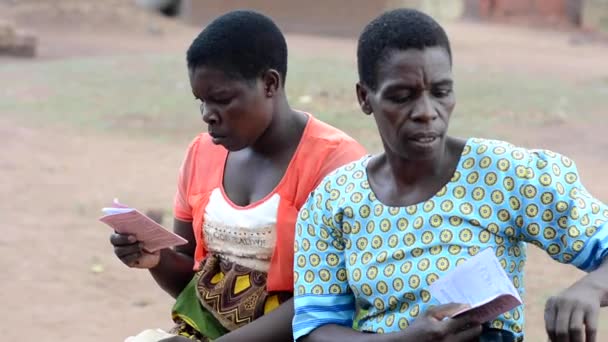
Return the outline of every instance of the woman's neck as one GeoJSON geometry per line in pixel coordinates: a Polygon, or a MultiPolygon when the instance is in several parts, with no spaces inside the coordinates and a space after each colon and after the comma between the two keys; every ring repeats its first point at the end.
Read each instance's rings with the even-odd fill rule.
{"type": "Polygon", "coordinates": [[[289,105],[284,95],[277,99],[274,108],[275,108],[270,125],[251,148],[251,151],[257,154],[269,156],[282,153],[282,151],[291,150],[298,145],[307,122],[308,116],[304,114],[293,110],[289,105]]]}
{"type": "Polygon", "coordinates": [[[387,205],[404,206],[419,203],[431,197],[450,181],[456,169],[466,142],[446,136],[444,145],[435,158],[424,160],[407,159],[389,152],[381,155],[373,159],[368,166],[369,177],[372,188],[380,201],[387,205]]]}
{"type": "Polygon", "coordinates": [[[449,152],[447,146],[447,136],[446,141],[433,159],[419,160],[406,158],[390,153],[385,153],[387,170],[397,187],[414,185],[439,176],[445,169],[446,160],[449,159],[449,152]]]}

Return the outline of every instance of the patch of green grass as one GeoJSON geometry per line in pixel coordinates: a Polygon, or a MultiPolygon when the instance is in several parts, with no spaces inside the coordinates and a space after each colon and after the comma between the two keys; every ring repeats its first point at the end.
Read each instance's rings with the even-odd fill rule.
{"type": "MultiPolygon", "coordinates": [[[[26,64],[22,63],[0,65],[0,114],[32,124],[48,125],[65,124],[82,129],[99,130],[110,134],[138,135],[164,139],[188,139],[205,127],[201,122],[197,103],[192,97],[182,56],[149,54],[136,56],[82,58],[26,64]]],[[[483,70],[471,70],[463,67],[455,69],[457,104],[451,125],[452,134],[467,136],[488,136],[495,133],[487,130],[513,120],[526,120],[533,124],[559,120],[584,117],[584,113],[598,108],[603,97],[597,84],[572,84],[554,79],[542,79],[523,74],[490,72],[483,70]]],[[[291,103],[295,108],[311,112],[321,119],[345,130],[374,151],[380,147],[373,119],[363,115],[357,105],[354,88],[357,77],[355,64],[324,59],[291,57],[287,82],[287,92],[291,103]]]]}
{"type": "Polygon", "coordinates": [[[576,119],[589,120],[591,112],[602,106],[601,94],[602,90],[593,84],[575,84],[554,78],[540,78],[518,73],[503,73],[482,71],[471,71],[460,67],[455,73],[458,102],[452,125],[453,131],[459,134],[467,133],[488,136],[488,128],[509,125],[516,121],[528,123],[534,125],[572,120],[576,119]]]}
{"type": "Polygon", "coordinates": [[[29,65],[18,65],[19,70],[13,70],[0,67],[0,76],[4,71],[20,75],[19,79],[6,85],[18,90],[15,96],[10,96],[11,90],[7,89],[9,96],[0,102],[0,113],[12,113],[27,121],[44,124],[65,123],[79,127],[119,133],[151,135],[169,135],[193,128],[193,124],[198,123],[197,110],[188,85],[186,72],[176,56],[154,56],[120,57],[63,60],[29,65]],[[23,92],[41,90],[43,95],[33,99],[23,99],[23,92]]]}

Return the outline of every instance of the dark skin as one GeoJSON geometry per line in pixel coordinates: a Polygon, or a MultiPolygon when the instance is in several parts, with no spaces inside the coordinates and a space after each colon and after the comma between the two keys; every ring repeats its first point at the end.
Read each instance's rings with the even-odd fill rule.
{"type": "MultiPolygon", "coordinates": [[[[446,137],[449,118],[455,105],[451,67],[445,51],[440,48],[413,50],[392,52],[378,70],[378,86],[376,91],[360,83],[356,85],[357,96],[363,112],[369,115],[373,114],[386,152],[371,159],[368,165],[368,175],[370,183],[378,199],[387,205],[404,206],[421,202],[433,196],[449,181],[456,168],[462,151],[465,145],[464,141],[446,137]]],[[[343,340],[356,341],[434,341],[457,342],[474,340],[481,332],[481,326],[466,317],[448,318],[462,307],[456,303],[429,309],[424,315],[403,331],[385,334],[367,334],[336,325],[327,325],[317,329],[302,340],[306,342],[318,342],[343,340]]]]}
{"type": "Polygon", "coordinates": [[[465,317],[453,319],[449,317],[465,307],[459,304],[446,304],[429,309],[409,327],[402,331],[393,333],[379,334],[362,333],[347,327],[331,324],[325,325],[315,330],[300,341],[306,342],[326,342],[339,341],[362,342],[407,342],[411,341],[418,342],[459,342],[474,341],[479,335],[481,331],[481,327],[472,323],[472,321],[465,317]]]}
{"type": "MultiPolygon", "coordinates": [[[[201,115],[215,144],[223,145],[229,152],[225,169],[223,184],[227,195],[232,202],[239,206],[246,206],[262,199],[276,187],[282,178],[298,146],[308,119],[305,114],[292,110],[288,104],[280,74],[271,68],[254,80],[245,80],[210,66],[201,66],[189,71],[189,78],[194,97],[201,102],[201,115]],[[243,170],[248,170],[247,177],[243,177],[243,170]]],[[[140,244],[132,236],[113,234],[111,240],[116,254],[128,267],[148,269],[160,287],[172,296],[177,297],[193,277],[194,252],[196,245],[191,222],[176,220],[174,222],[174,232],[190,241],[187,245],[152,253],[143,252],[140,244]]],[[[241,341],[292,341],[291,321],[294,315],[293,300],[289,300],[270,313],[239,329],[231,332],[216,340],[220,342],[241,341]]],[[[185,340],[179,336],[167,341],[185,340]]]]}
{"type": "Polygon", "coordinates": [[[597,270],[586,275],[570,287],[556,296],[549,298],[546,304],[544,317],[546,329],[551,342],[594,342],[599,341],[597,334],[599,312],[600,308],[608,306],[608,264],[605,259],[602,264],[597,270]]]}
{"type": "Polygon", "coordinates": [[[446,53],[441,48],[432,48],[424,51],[414,50],[391,54],[387,61],[378,71],[378,89],[374,93],[361,84],[357,84],[357,94],[365,114],[373,114],[384,146],[385,153],[379,155],[370,161],[368,168],[370,182],[378,199],[386,205],[405,206],[422,202],[434,196],[451,178],[456,168],[466,141],[452,138],[446,135],[451,114],[455,106],[451,65],[445,62],[446,53]]]}
{"type": "MultiPolygon", "coordinates": [[[[373,90],[361,83],[357,84],[357,95],[363,112],[369,115],[373,114],[384,146],[384,153],[372,158],[367,167],[370,185],[380,201],[387,205],[404,206],[420,203],[434,196],[450,179],[458,164],[465,142],[461,140],[447,136],[448,123],[455,104],[450,58],[446,50],[440,47],[430,47],[423,50],[390,51],[377,72],[378,88],[373,90]]],[[[604,262],[596,271],[590,273],[560,294],[548,300],[545,312],[546,331],[552,342],[597,342],[597,329],[599,308],[608,305],[608,263],[604,262]]],[[[348,328],[329,325],[316,329],[303,340],[313,342],[336,340],[369,341],[421,341],[421,335],[412,332],[414,324],[410,328],[387,337],[378,335],[363,335],[348,328]]],[[[453,335],[466,324],[439,324],[453,319],[449,318],[444,321],[425,319],[418,324],[426,331],[433,331],[440,336],[448,336],[436,341],[463,341],[453,335]]],[[[469,330],[479,334],[481,330],[478,325],[471,325],[469,330]]]]}

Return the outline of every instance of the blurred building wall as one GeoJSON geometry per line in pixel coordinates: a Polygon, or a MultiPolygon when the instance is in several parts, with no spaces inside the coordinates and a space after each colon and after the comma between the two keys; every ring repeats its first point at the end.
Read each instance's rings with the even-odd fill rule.
{"type": "Polygon", "coordinates": [[[477,17],[481,19],[498,20],[512,19],[540,23],[555,23],[568,24],[578,26],[582,25],[582,12],[584,0],[464,0],[468,3],[466,7],[468,12],[465,15],[470,18],[477,17]]]}
{"type": "Polygon", "coordinates": [[[250,0],[246,1],[232,0],[183,0],[181,11],[183,18],[188,22],[195,25],[204,25],[214,18],[229,11],[237,9],[251,9],[259,11],[273,18],[283,31],[288,32],[345,36],[356,36],[369,21],[387,8],[388,1],[378,0],[250,0]]]}
{"type": "Polygon", "coordinates": [[[387,9],[402,7],[417,8],[429,14],[440,21],[458,19],[462,17],[472,19],[518,23],[530,23],[544,25],[564,25],[583,26],[608,32],[608,0],[181,0],[181,17],[192,25],[203,26],[215,17],[234,9],[251,9],[259,11],[272,17],[284,32],[356,37],[369,21],[387,9]]]}

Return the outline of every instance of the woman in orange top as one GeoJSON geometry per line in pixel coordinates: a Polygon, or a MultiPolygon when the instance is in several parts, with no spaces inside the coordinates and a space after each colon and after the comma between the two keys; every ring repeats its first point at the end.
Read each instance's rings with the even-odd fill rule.
{"type": "MultiPolygon", "coordinates": [[[[189,76],[194,97],[200,101],[203,121],[208,125],[208,132],[198,135],[189,147],[180,172],[175,203],[174,231],[189,241],[187,245],[154,253],[145,253],[133,236],[115,234],[110,238],[117,256],[130,267],[148,269],[159,285],[178,300],[172,314],[177,324],[174,334],[203,340],[232,341],[272,341],[291,340],[294,229],[297,213],[315,186],[332,170],[362,156],[365,150],[345,133],[319,121],[310,115],[290,108],[284,90],[287,62],[287,50],[284,38],[277,26],[267,17],[251,11],[235,11],[219,17],[207,26],[194,41],[187,52],[189,76]]],[[[172,340],[186,339],[175,336],[172,340]]]]}

